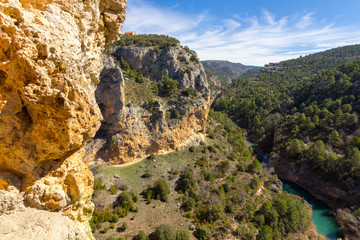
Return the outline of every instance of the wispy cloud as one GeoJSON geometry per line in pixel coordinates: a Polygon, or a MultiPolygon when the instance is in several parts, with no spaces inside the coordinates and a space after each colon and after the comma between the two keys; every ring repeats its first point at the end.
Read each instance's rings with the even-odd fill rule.
{"type": "Polygon", "coordinates": [[[189,31],[197,27],[199,23],[203,20],[205,14],[201,14],[194,16],[186,15],[180,12],[176,11],[176,5],[168,8],[159,8],[141,0],[128,1],[127,14],[124,27],[133,29],[138,32],[145,33],[153,33],[174,35],[175,36],[179,33],[189,31]]]}
{"type": "Polygon", "coordinates": [[[298,29],[304,29],[312,24],[313,20],[312,15],[315,13],[309,13],[307,14],[300,19],[295,25],[298,29]]]}
{"type": "Polygon", "coordinates": [[[278,17],[264,8],[261,16],[247,16],[243,18],[239,16],[226,19],[219,19],[204,12],[197,15],[192,15],[181,12],[175,7],[169,8],[157,7],[141,0],[128,1],[128,12],[124,27],[128,30],[134,30],[140,33],[154,33],[171,35],[179,39],[183,45],[187,45],[192,49],[196,50],[201,60],[226,60],[251,65],[263,65],[269,62],[275,62],[331,48],[360,42],[360,29],[353,27],[336,27],[335,23],[316,19],[316,13],[311,12],[289,16],[278,17]]]}

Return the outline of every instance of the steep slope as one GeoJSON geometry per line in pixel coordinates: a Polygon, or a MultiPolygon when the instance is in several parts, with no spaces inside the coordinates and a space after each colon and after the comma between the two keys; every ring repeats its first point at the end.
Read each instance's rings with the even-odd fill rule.
{"type": "Polygon", "coordinates": [[[267,152],[271,152],[269,164],[280,177],[296,183],[330,206],[334,211],[338,208],[350,208],[352,212],[359,208],[360,198],[359,191],[360,187],[359,138],[359,62],[351,60],[360,58],[360,45],[353,45],[306,56],[301,58],[268,65],[265,69],[256,70],[248,73],[233,84],[214,104],[215,109],[224,109],[243,126],[247,127],[251,139],[264,147],[267,152]]]}
{"type": "Polygon", "coordinates": [[[105,45],[117,40],[125,15],[126,1],[99,0],[85,1],[30,1],[10,0],[0,2],[0,131],[0,189],[5,190],[13,185],[23,192],[26,205],[40,209],[55,211],[61,211],[72,219],[79,221],[87,221],[91,215],[93,207],[91,200],[93,177],[91,173],[82,162],[84,152],[82,148],[95,134],[100,125],[101,114],[95,100],[94,92],[102,66],[102,52],[105,45]]]}
{"type": "MultiPolygon", "coordinates": [[[[317,184],[319,189],[314,192],[324,201],[333,207],[355,206],[360,204],[360,155],[359,150],[360,144],[358,118],[360,111],[359,83],[360,61],[343,65],[336,69],[324,71],[316,77],[304,82],[302,89],[297,91],[294,104],[298,109],[294,114],[288,114],[275,133],[274,144],[276,151],[281,157],[298,163],[309,170],[302,173],[315,172],[311,175],[317,176],[319,181],[330,182],[334,188],[331,192],[323,186],[327,184],[317,184]],[[340,189],[335,190],[335,186],[340,189]]],[[[306,178],[299,177],[305,182],[301,185],[307,185],[306,178]]],[[[278,168],[279,163],[274,159],[274,163],[278,168]]],[[[310,181],[312,186],[314,181],[310,181]]]]}
{"type": "MultiPolygon", "coordinates": [[[[85,162],[92,162],[101,159],[112,164],[120,164],[141,159],[150,154],[168,152],[190,145],[197,144],[204,139],[205,125],[210,105],[209,90],[205,72],[195,53],[180,46],[177,40],[166,47],[160,43],[149,46],[142,46],[137,42],[133,44],[123,42],[128,40],[125,36],[121,41],[108,48],[106,52],[110,55],[104,57],[105,61],[105,67],[101,75],[101,81],[96,94],[97,100],[104,117],[102,126],[95,139],[87,147],[88,154],[85,158],[85,162]],[[121,63],[122,69],[117,65],[121,63]]],[[[168,37],[155,35],[138,35],[127,38],[144,39],[148,41],[154,41],[160,39],[166,42],[172,40],[168,37]]]]}

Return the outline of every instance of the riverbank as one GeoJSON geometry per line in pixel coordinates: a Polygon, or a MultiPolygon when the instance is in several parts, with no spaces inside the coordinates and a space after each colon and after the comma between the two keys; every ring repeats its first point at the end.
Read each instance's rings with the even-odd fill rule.
{"type": "MultiPolygon", "coordinates": [[[[296,181],[291,182],[291,178],[287,180],[281,179],[281,177],[289,177],[279,172],[279,168],[275,168],[272,163],[269,163],[269,156],[260,146],[253,142],[247,136],[246,140],[248,145],[252,147],[254,151],[258,158],[262,160],[262,164],[263,168],[272,167],[274,168],[276,174],[280,175],[280,179],[283,184],[283,191],[296,195],[300,196],[306,200],[312,207],[312,220],[318,233],[330,240],[335,240],[343,237],[338,224],[334,216],[330,215],[331,209],[323,202],[317,199],[309,192],[295,184],[296,181]]],[[[286,164],[283,164],[284,172],[289,172],[289,166],[286,166],[286,164]]],[[[295,176],[295,174],[292,175],[295,176]]]]}
{"type": "Polygon", "coordinates": [[[331,215],[331,209],[323,202],[318,200],[308,192],[297,185],[291,182],[281,179],[283,186],[283,191],[296,195],[300,196],[306,200],[312,207],[312,219],[316,227],[318,233],[326,237],[326,239],[335,240],[343,237],[337,224],[335,217],[331,215]]]}

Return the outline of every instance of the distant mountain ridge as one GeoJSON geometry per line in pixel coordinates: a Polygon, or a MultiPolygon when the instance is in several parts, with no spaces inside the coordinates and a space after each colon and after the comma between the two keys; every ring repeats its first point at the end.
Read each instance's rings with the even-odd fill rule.
{"type": "Polygon", "coordinates": [[[259,67],[253,66],[247,66],[240,63],[234,63],[229,61],[221,60],[209,60],[205,61],[201,61],[205,69],[227,78],[230,80],[238,79],[241,75],[250,70],[259,67]]]}

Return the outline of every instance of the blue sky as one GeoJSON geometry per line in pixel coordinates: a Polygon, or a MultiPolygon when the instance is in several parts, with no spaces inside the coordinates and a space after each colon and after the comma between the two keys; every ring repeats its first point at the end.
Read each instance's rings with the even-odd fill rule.
{"type": "Polygon", "coordinates": [[[180,1],[170,0],[128,0],[127,15],[122,31],[134,30],[137,34],[148,33],[165,34],[178,38],[182,45],[186,45],[197,52],[201,60],[227,60],[244,64],[261,66],[270,62],[276,62],[344,45],[360,43],[360,0],[286,0],[216,0],[184,0],[180,1]]]}

